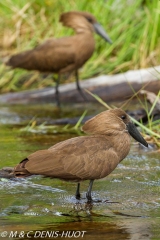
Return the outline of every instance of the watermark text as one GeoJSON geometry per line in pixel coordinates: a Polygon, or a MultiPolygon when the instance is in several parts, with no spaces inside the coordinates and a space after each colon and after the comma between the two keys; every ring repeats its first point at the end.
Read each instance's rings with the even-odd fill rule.
{"type": "Polygon", "coordinates": [[[42,238],[59,238],[57,237],[64,238],[83,238],[85,234],[87,231],[54,231],[40,231],[36,230],[38,231],[29,231],[27,232],[23,231],[17,232],[19,231],[4,231],[0,233],[0,237],[3,238],[12,238],[16,237],[24,239],[23,238],[42,238]]]}

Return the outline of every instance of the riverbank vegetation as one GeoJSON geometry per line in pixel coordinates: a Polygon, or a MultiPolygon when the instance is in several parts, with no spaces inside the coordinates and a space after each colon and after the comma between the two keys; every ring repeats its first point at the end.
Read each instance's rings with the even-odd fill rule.
{"type": "MultiPolygon", "coordinates": [[[[84,0],[72,0],[68,1],[60,0],[43,0],[33,0],[29,1],[25,0],[8,0],[0,2],[0,59],[2,60],[6,57],[12,54],[33,48],[52,36],[57,38],[73,34],[73,31],[62,26],[58,21],[59,17],[62,12],[74,10],[87,11],[92,13],[102,25],[114,43],[111,46],[95,34],[96,42],[96,49],[92,57],[83,67],[80,72],[80,78],[84,79],[103,74],[113,74],[126,71],[130,69],[136,69],[159,65],[160,59],[160,50],[159,46],[160,42],[160,12],[160,1],[140,0],[135,1],[123,0],[92,1],[84,0]]],[[[26,89],[41,88],[54,85],[52,78],[49,76],[40,75],[36,72],[29,72],[20,69],[8,70],[2,63],[0,66],[0,76],[1,74],[0,86],[1,92],[18,91],[26,89]]],[[[74,81],[74,76],[72,76],[68,81],[74,81]]]]}

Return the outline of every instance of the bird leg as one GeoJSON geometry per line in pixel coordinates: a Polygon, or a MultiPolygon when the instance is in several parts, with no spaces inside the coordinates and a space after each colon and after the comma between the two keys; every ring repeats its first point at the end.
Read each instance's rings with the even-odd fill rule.
{"type": "Polygon", "coordinates": [[[79,84],[79,79],[78,70],[75,71],[76,83],[77,89],[85,101],[88,101],[87,97],[86,97],[81,88],[79,84]]]}
{"type": "Polygon", "coordinates": [[[91,193],[94,180],[90,180],[90,183],[87,191],[86,196],[88,200],[88,202],[91,202],[92,200],[91,193]]]}
{"type": "Polygon", "coordinates": [[[55,93],[55,97],[57,106],[59,107],[60,106],[59,93],[58,89],[60,80],[60,76],[58,73],[58,76],[56,80],[55,93]]]}
{"type": "Polygon", "coordinates": [[[80,199],[80,183],[78,183],[77,185],[76,196],[75,194],[76,198],[76,199],[80,199]]]}

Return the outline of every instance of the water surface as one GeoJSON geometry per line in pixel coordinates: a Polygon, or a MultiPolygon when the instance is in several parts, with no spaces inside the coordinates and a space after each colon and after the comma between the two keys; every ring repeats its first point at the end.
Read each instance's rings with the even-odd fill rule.
{"type": "MultiPolygon", "coordinates": [[[[160,232],[159,228],[160,218],[160,157],[159,153],[150,150],[149,152],[142,148],[137,144],[133,143],[132,148],[126,159],[122,161],[112,174],[105,178],[95,182],[93,188],[93,198],[101,200],[100,202],[95,202],[91,205],[86,202],[85,195],[88,185],[88,181],[82,182],[81,187],[82,198],[79,202],[74,196],[77,184],[65,182],[55,179],[44,178],[40,176],[33,176],[26,179],[0,179],[0,230],[1,238],[6,239],[11,239],[11,237],[17,239],[42,239],[40,238],[51,239],[73,238],[118,240],[123,239],[138,239],[142,240],[155,239],[160,239],[160,232]],[[43,230],[43,236],[41,235],[43,230]]],[[[29,154],[39,149],[45,149],[58,142],[78,135],[75,133],[62,133],[21,132],[20,129],[24,126],[35,116],[39,123],[59,118],[80,116],[86,107],[79,105],[72,108],[67,107],[61,111],[54,109],[52,105],[46,105],[36,106],[6,106],[0,107],[1,126],[0,129],[0,169],[4,166],[14,166],[29,154]]],[[[105,109],[94,106],[89,108],[88,114],[95,114],[105,109]]]]}

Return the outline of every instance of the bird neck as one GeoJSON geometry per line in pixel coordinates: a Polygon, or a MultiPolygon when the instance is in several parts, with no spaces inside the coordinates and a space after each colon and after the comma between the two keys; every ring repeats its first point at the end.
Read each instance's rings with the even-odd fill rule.
{"type": "Polygon", "coordinates": [[[105,136],[108,142],[108,139],[110,143],[113,148],[117,154],[119,158],[119,162],[123,160],[128,154],[130,150],[131,140],[131,138],[128,132],[124,130],[125,131],[113,131],[113,129],[111,133],[108,132],[105,136]]]}

